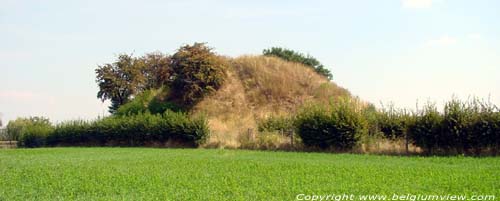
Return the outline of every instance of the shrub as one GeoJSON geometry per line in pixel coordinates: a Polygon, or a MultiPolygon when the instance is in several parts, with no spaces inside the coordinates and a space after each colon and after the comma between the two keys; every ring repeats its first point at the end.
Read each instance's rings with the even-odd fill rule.
{"type": "Polygon", "coordinates": [[[119,107],[114,114],[119,116],[130,115],[131,115],[148,112],[149,111],[148,107],[149,103],[153,100],[157,93],[157,90],[147,90],[139,94],[131,101],[119,107]]]}
{"type": "Polygon", "coordinates": [[[263,119],[258,122],[258,130],[259,132],[263,132],[288,131],[294,129],[293,120],[291,117],[279,116],[270,116],[264,119],[263,119]]]}
{"type": "Polygon", "coordinates": [[[26,147],[37,147],[44,146],[46,137],[52,133],[53,129],[52,125],[48,119],[43,117],[32,117],[28,118],[19,118],[14,121],[11,121],[7,127],[9,135],[12,140],[18,140],[19,146],[26,147]]]}
{"type": "Polygon", "coordinates": [[[439,146],[444,149],[454,149],[460,153],[464,153],[470,146],[469,144],[471,137],[476,134],[469,132],[469,128],[472,122],[473,118],[474,112],[466,103],[456,99],[453,99],[445,104],[444,110],[443,123],[443,130],[442,134],[438,140],[439,146]]]}
{"type": "Polygon", "coordinates": [[[434,105],[430,104],[426,105],[423,111],[418,112],[414,123],[409,126],[409,130],[413,141],[416,145],[422,148],[428,153],[433,154],[434,150],[443,151],[448,154],[453,153],[471,154],[472,151],[477,155],[484,151],[490,149],[493,154],[498,152],[500,131],[499,129],[500,115],[498,109],[494,105],[474,99],[467,101],[462,101],[454,99],[445,104],[444,113],[439,113],[434,105]]]}
{"type": "Polygon", "coordinates": [[[162,114],[140,113],[135,115],[115,116],[109,117],[95,121],[71,121],[57,125],[52,135],[48,136],[47,144],[51,146],[66,145],[104,145],[127,146],[143,146],[149,143],[158,143],[162,144],[168,141],[177,142],[182,145],[191,146],[196,146],[205,141],[209,134],[207,123],[203,116],[190,118],[186,113],[167,111],[162,114]]]}
{"type": "Polygon", "coordinates": [[[331,80],[333,76],[330,71],[326,68],[315,58],[309,55],[304,55],[298,52],[284,48],[276,47],[271,47],[273,48],[263,50],[263,55],[268,56],[273,56],[278,57],[287,61],[302,63],[303,64],[310,67],[315,70],[318,74],[322,75],[331,80]]]}
{"type": "Polygon", "coordinates": [[[297,132],[304,144],[309,147],[317,147],[323,149],[331,148],[339,150],[344,150],[353,148],[357,143],[362,133],[365,129],[365,123],[360,112],[355,109],[351,101],[343,100],[331,105],[330,108],[326,108],[319,106],[310,106],[303,109],[297,116],[295,123],[297,127],[297,132]]]}
{"type": "Polygon", "coordinates": [[[443,119],[441,114],[437,110],[436,106],[433,104],[427,104],[423,110],[417,113],[415,120],[413,124],[409,125],[409,134],[414,144],[422,148],[429,153],[432,154],[433,150],[439,146],[440,135],[442,135],[442,125],[443,119]]]}
{"type": "Polygon", "coordinates": [[[391,105],[387,108],[382,108],[381,112],[377,112],[377,121],[378,127],[383,134],[386,138],[391,139],[401,138],[405,136],[406,129],[408,124],[410,120],[410,114],[405,110],[399,110],[395,109],[393,105],[391,105]]]}
{"type": "Polygon", "coordinates": [[[211,48],[207,47],[204,43],[196,43],[193,45],[186,45],[181,47],[172,57],[172,68],[175,75],[172,91],[173,93],[173,97],[181,97],[181,102],[184,106],[189,107],[193,105],[200,100],[206,95],[220,88],[226,76],[225,71],[226,65],[222,58],[214,54],[211,48]]]}
{"type": "Polygon", "coordinates": [[[486,149],[491,148],[494,153],[499,148],[500,144],[500,113],[496,107],[490,103],[486,102],[482,102],[474,98],[469,104],[470,110],[472,111],[471,118],[470,116],[471,121],[468,125],[468,128],[466,132],[468,136],[468,144],[473,150],[476,154],[480,153],[481,149],[486,149]]]}
{"type": "Polygon", "coordinates": [[[114,114],[118,116],[135,115],[142,113],[161,114],[168,110],[176,111],[180,111],[182,109],[178,105],[172,102],[167,100],[169,93],[169,89],[165,86],[158,89],[153,89],[147,90],[137,95],[134,99],[127,103],[119,107],[114,114]]]}
{"type": "Polygon", "coordinates": [[[17,118],[17,119],[13,121],[9,121],[6,127],[7,131],[7,139],[9,140],[13,140],[18,141],[23,131],[29,123],[30,123],[28,118],[17,118]]]}

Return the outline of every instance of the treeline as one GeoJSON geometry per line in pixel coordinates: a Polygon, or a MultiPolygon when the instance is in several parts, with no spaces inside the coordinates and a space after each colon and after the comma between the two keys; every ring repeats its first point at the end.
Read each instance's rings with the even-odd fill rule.
{"type": "Polygon", "coordinates": [[[463,154],[467,155],[498,154],[500,146],[500,111],[496,106],[488,102],[475,99],[464,101],[454,99],[446,103],[443,112],[438,111],[434,104],[428,103],[421,109],[417,111],[399,110],[393,107],[377,109],[371,105],[365,106],[361,105],[355,101],[347,99],[338,99],[327,106],[323,105],[313,105],[305,106],[302,110],[291,116],[272,116],[259,122],[259,131],[264,132],[275,131],[294,130],[306,148],[326,150],[348,151],[360,145],[362,137],[381,137],[388,140],[397,141],[403,141],[421,148],[424,154],[430,155],[439,154],[463,154]]]}

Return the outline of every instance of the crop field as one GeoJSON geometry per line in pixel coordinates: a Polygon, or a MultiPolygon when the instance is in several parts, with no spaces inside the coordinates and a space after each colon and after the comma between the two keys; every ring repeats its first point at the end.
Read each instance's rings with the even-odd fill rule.
{"type": "Polygon", "coordinates": [[[344,154],[279,152],[213,149],[168,149],[146,148],[42,148],[38,149],[14,149],[0,150],[0,200],[302,200],[313,199],[312,195],[354,195],[357,200],[359,195],[386,195],[388,201],[395,195],[496,195],[496,201],[500,195],[500,158],[496,157],[475,158],[469,157],[406,157],[344,154]]]}

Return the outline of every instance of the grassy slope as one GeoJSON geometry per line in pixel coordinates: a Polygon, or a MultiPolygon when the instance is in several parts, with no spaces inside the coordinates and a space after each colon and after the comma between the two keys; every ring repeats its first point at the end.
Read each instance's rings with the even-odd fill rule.
{"type": "Polygon", "coordinates": [[[261,56],[243,56],[233,59],[229,59],[230,66],[227,71],[228,77],[224,85],[216,93],[200,102],[194,109],[195,113],[205,113],[209,117],[210,127],[213,134],[209,144],[216,144],[216,146],[239,147],[238,136],[243,133],[249,128],[256,129],[256,121],[272,114],[288,114],[292,113],[305,103],[316,102],[327,104],[332,97],[347,96],[351,96],[348,91],[314,72],[311,68],[302,65],[298,63],[288,62],[278,58],[261,56]]]}
{"type": "Polygon", "coordinates": [[[123,148],[53,148],[51,149],[26,149],[0,150],[0,200],[123,200],[137,200],[141,199],[158,200],[293,200],[298,193],[330,194],[334,193],[365,194],[369,193],[398,194],[415,193],[450,194],[495,194],[500,197],[500,158],[427,157],[399,157],[338,154],[272,152],[233,150],[179,149],[123,148]]]}

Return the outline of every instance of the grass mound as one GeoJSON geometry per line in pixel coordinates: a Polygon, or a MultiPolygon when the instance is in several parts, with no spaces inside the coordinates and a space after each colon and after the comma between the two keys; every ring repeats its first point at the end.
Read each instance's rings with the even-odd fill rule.
{"type": "Polygon", "coordinates": [[[250,130],[256,133],[258,120],[274,115],[293,113],[306,103],[319,103],[328,104],[332,97],[351,96],[348,90],[338,86],[323,76],[317,74],[314,70],[299,63],[285,61],[276,57],[256,56],[243,56],[233,59],[229,59],[230,66],[227,70],[227,79],[220,89],[210,96],[205,98],[193,108],[194,113],[203,113],[207,115],[212,136],[207,146],[215,146],[238,147],[241,143],[242,136],[250,130]]]}

